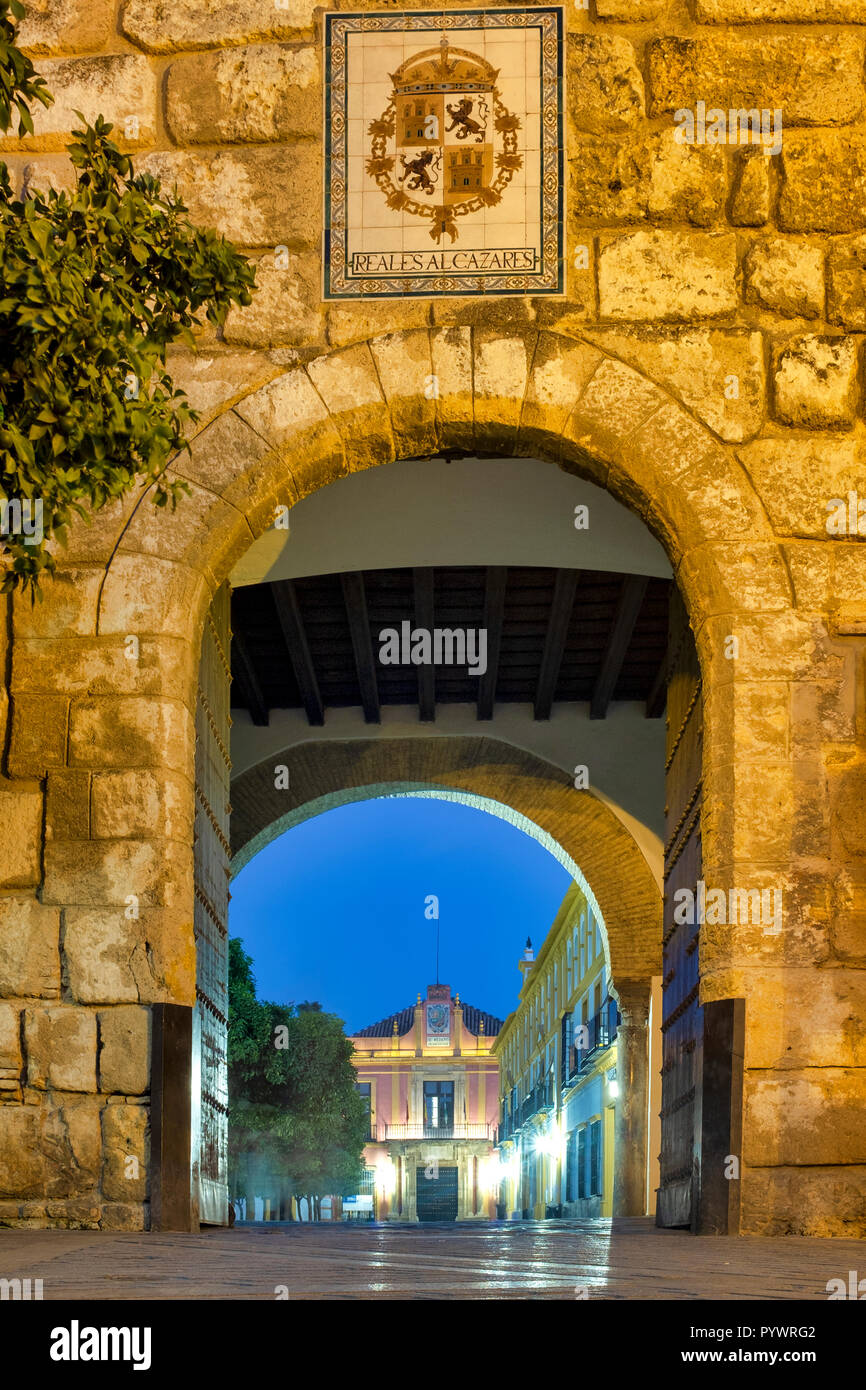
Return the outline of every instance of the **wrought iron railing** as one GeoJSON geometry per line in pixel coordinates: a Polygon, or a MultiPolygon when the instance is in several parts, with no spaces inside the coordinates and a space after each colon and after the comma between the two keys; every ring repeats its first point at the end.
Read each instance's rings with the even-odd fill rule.
{"type": "Polygon", "coordinates": [[[489,1139],[491,1135],[491,1126],[486,1123],[458,1123],[436,1126],[412,1122],[400,1124],[385,1124],[385,1138],[389,1140],[442,1139],[489,1139]]]}

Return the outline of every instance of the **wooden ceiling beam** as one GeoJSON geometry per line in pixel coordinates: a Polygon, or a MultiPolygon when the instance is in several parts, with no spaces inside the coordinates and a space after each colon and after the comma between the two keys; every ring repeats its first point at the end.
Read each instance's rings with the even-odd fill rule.
{"type": "Polygon", "coordinates": [[[477,720],[490,720],[493,716],[505,611],[505,597],[508,571],[506,566],[488,566],[486,570],[483,625],[487,633],[487,669],[479,679],[477,720]]]}
{"type": "Polygon", "coordinates": [[[269,726],[269,713],[246,641],[239,629],[235,628],[232,633],[231,644],[231,669],[232,681],[236,688],[240,699],[240,704],[246,707],[255,726],[269,726]]]}
{"type": "Polygon", "coordinates": [[[544,647],[537,680],[534,704],[534,719],[539,720],[549,719],[566,642],[580,571],[560,568],[556,573],[553,596],[548,619],[544,647]]]}
{"type": "Polygon", "coordinates": [[[346,572],[341,575],[341,584],[353,649],[354,658],[365,722],[370,723],[381,723],[381,716],[375,659],[370,630],[364,576],[363,572],[346,572]]]}
{"type": "MultiPolygon", "coordinates": [[[[413,568],[415,627],[424,629],[432,634],[435,623],[435,606],[434,599],[435,573],[432,568],[413,568]]],[[[417,666],[419,718],[422,722],[435,722],[435,670],[433,664],[417,666]]]]}
{"type": "Polygon", "coordinates": [[[324,725],[324,708],[299,605],[295,586],[292,580],[271,582],[270,587],[278,619],[298,685],[310,725],[324,725]]]}
{"type": "Polygon", "coordinates": [[[618,604],[605,648],[590,704],[590,719],[605,719],[614,690],[617,684],[649,582],[646,576],[628,575],[623,577],[618,604]]]}

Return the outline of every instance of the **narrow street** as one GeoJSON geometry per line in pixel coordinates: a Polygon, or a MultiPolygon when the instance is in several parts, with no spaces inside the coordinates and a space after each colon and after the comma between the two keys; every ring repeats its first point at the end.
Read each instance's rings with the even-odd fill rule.
{"type": "Polygon", "coordinates": [[[270,1300],[287,1288],[289,1299],[444,1299],[733,1300],[827,1300],[826,1282],[862,1265],[863,1247],[856,1241],[804,1238],[697,1238],[685,1231],[657,1229],[649,1219],[408,1226],[353,1224],[287,1226],[274,1224],[204,1231],[200,1235],[11,1230],[0,1233],[0,1278],[42,1278],[44,1300],[270,1300]]]}

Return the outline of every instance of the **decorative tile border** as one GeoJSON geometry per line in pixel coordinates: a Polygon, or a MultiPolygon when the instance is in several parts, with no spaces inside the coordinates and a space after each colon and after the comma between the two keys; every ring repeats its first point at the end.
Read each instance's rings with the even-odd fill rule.
{"type": "Polygon", "coordinates": [[[408,297],[564,294],[563,63],[563,9],[552,6],[534,9],[448,10],[326,15],[325,104],[324,299],[408,297]]]}

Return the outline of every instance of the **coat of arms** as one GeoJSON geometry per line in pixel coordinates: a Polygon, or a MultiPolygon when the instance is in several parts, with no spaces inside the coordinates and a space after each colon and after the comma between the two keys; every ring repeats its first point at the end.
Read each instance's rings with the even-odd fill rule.
{"type": "Polygon", "coordinates": [[[425,48],[410,57],[390,75],[394,87],[386,110],[369,125],[370,155],[366,167],[392,209],[430,220],[430,237],[438,243],[447,235],[452,243],[459,237],[458,218],[498,204],[515,171],[522,167],[523,159],[518,150],[519,118],[507,110],[496,87],[498,71],[476,53],[451,45],[444,37],[437,48],[425,48]]]}

